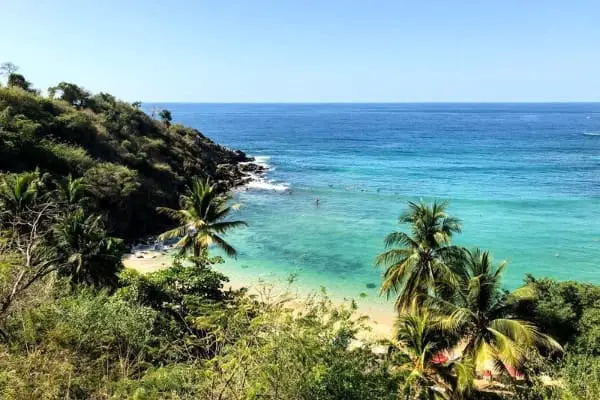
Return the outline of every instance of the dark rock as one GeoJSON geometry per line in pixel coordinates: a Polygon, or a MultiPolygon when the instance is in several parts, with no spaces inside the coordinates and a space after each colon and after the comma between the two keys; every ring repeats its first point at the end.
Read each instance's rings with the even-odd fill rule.
{"type": "Polygon", "coordinates": [[[239,169],[244,172],[251,173],[262,173],[266,172],[266,168],[264,166],[252,163],[244,163],[246,164],[241,164],[239,165],[239,169]]]}
{"type": "Polygon", "coordinates": [[[235,161],[240,162],[254,161],[254,158],[252,157],[249,158],[246,154],[246,153],[240,150],[236,150],[232,153],[234,153],[235,161]]]}

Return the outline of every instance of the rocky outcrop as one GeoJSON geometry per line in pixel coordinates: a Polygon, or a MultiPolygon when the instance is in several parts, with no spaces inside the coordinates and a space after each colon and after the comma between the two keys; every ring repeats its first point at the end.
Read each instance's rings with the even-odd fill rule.
{"type": "Polygon", "coordinates": [[[248,183],[257,176],[265,173],[267,169],[263,166],[252,162],[253,158],[247,156],[239,150],[238,153],[243,154],[243,158],[240,157],[243,161],[218,165],[216,174],[218,178],[218,182],[223,188],[228,189],[235,187],[244,185],[248,183]]]}

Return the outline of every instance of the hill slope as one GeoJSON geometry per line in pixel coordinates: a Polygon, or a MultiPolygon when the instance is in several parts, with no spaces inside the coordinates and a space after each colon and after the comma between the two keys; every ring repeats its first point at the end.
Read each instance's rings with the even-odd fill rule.
{"type": "Polygon", "coordinates": [[[126,238],[133,238],[158,232],[168,222],[154,212],[157,206],[176,207],[180,194],[189,180],[195,176],[212,178],[227,189],[248,179],[242,169],[247,167],[238,163],[249,160],[243,152],[230,150],[213,142],[196,130],[170,122],[170,113],[161,113],[162,121],[155,120],[141,110],[138,104],[125,103],[106,93],[92,95],[76,85],[64,82],[48,90],[52,97],[41,97],[37,91],[29,89],[29,82],[23,87],[12,86],[0,88],[0,172],[20,172],[39,168],[42,173],[48,172],[55,178],[71,174],[84,180],[114,234],[126,238]]]}

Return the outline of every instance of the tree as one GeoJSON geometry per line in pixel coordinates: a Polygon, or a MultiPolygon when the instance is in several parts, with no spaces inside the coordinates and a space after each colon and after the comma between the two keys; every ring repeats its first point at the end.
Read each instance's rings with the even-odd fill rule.
{"type": "Polygon", "coordinates": [[[5,62],[1,64],[0,65],[0,75],[4,75],[8,76],[17,72],[19,68],[19,67],[14,64],[10,62],[5,62]]]}
{"type": "Polygon", "coordinates": [[[48,88],[48,93],[51,98],[54,98],[60,92],[60,99],[67,102],[72,105],[77,109],[89,108],[92,102],[91,99],[91,94],[84,89],[72,83],[62,81],[56,86],[48,88]]]}
{"type": "Polygon", "coordinates": [[[496,369],[508,371],[512,376],[522,365],[528,351],[543,347],[552,350],[561,350],[561,346],[551,337],[543,333],[533,324],[515,317],[515,311],[519,302],[530,299],[534,294],[530,287],[525,287],[509,293],[501,289],[501,276],[507,264],[504,262],[494,267],[489,252],[476,249],[472,251],[466,251],[465,266],[465,273],[458,289],[451,300],[431,299],[433,305],[439,306],[442,311],[448,314],[442,324],[462,338],[465,354],[472,358],[480,369],[487,369],[486,363],[493,362],[496,369]]]}
{"type": "Polygon", "coordinates": [[[17,87],[27,91],[32,91],[30,82],[26,80],[24,76],[20,74],[14,73],[12,73],[8,75],[7,87],[17,87]]]}
{"type": "Polygon", "coordinates": [[[98,200],[111,206],[122,208],[123,204],[140,189],[141,185],[138,171],[119,164],[105,162],[107,163],[97,163],[86,171],[83,177],[83,182],[86,186],[91,194],[98,200]]]}
{"type": "Polygon", "coordinates": [[[167,127],[170,126],[172,119],[172,115],[170,111],[166,109],[162,109],[158,114],[162,121],[167,127]]]}
{"type": "Polygon", "coordinates": [[[549,278],[536,279],[530,275],[526,277],[525,284],[533,288],[535,292],[535,298],[521,306],[518,310],[520,317],[532,321],[545,332],[550,334],[562,344],[569,348],[569,352],[600,355],[600,287],[592,284],[572,281],[559,282],[549,278]]]}
{"type": "Polygon", "coordinates": [[[219,193],[215,184],[211,184],[208,179],[204,181],[196,179],[188,189],[186,194],[181,198],[181,209],[177,210],[165,207],[156,208],[158,212],[166,215],[178,223],[177,227],[158,236],[161,240],[179,238],[176,246],[180,248],[182,254],[193,250],[194,257],[200,257],[212,243],[223,250],[227,255],[235,257],[237,253],[235,249],[220,236],[231,229],[248,225],[242,221],[230,221],[224,220],[235,207],[227,205],[228,197],[219,193]]]}
{"type": "Polygon", "coordinates": [[[409,210],[400,216],[399,223],[411,225],[411,235],[401,232],[393,232],[386,237],[385,244],[389,249],[378,256],[375,261],[376,265],[385,267],[384,278],[381,291],[389,296],[393,293],[397,293],[396,305],[400,311],[409,306],[415,297],[421,304],[429,294],[441,294],[452,291],[457,282],[457,277],[460,273],[460,260],[462,256],[462,250],[455,246],[450,245],[451,236],[455,233],[460,232],[461,226],[460,220],[447,214],[446,209],[446,203],[439,203],[435,202],[430,206],[422,202],[418,203],[409,202],[409,210]]]}
{"type": "Polygon", "coordinates": [[[133,202],[143,186],[139,172],[122,165],[108,162],[106,163],[98,163],[84,172],[83,178],[88,192],[93,199],[95,206],[95,210],[106,215],[108,227],[114,232],[126,232],[131,223],[132,217],[136,211],[136,207],[141,207],[143,204],[133,202]]]}
{"type": "MultiPolygon", "coordinates": [[[[0,184],[0,217],[9,214],[11,216],[17,216],[28,208],[33,206],[41,194],[39,189],[43,186],[42,182],[43,178],[37,170],[32,172],[28,172],[16,175],[7,174],[1,177],[0,184]]],[[[0,218],[0,222],[3,220],[0,218]]]]}
{"type": "Polygon", "coordinates": [[[86,216],[81,208],[64,216],[54,229],[57,250],[61,257],[58,271],[59,275],[69,277],[74,284],[87,284],[102,287],[116,287],[118,282],[118,274],[123,268],[121,261],[124,250],[124,246],[122,240],[108,236],[103,226],[101,216],[86,216]]]}
{"type": "Polygon", "coordinates": [[[0,318],[4,319],[12,305],[24,296],[28,289],[48,275],[57,269],[57,258],[55,249],[49,243],[51,236],[51,226],[57,218],[59,211],[56,203],[48,199],[42,191],[42,178],[38,171],[15,175],[3,175],[0,182],[0,266],[2,266],[0,280],[0,318]]]}
{"type": "Polygon", "coordinates": [[[57,189],[58,198],[63,201],[69,206],[75,206],[86,200],[87,187],[84,182],[82,178],[73,178],[70,173],[66,178],[58,182],[57,189]]]}
{"type": "Polygon", "coordinates": [[[458,359],[450,360],[445,352],[452,343],[447,340],[448,334],[443,330],[442,319],[426,308],[419,305],[415,300],[405,314],[400,315],[396,323],[396,333],[390,355],[396,358],[397,368],[400,373],[404,375],[403,398],[410,399],[462,399],[473,387],[473,369],[471,364],[458,359]]]}

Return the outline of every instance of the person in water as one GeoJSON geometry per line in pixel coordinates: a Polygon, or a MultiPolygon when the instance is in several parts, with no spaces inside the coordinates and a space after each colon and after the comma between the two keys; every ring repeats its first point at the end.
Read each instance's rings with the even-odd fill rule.
{"type": "Polygon", "coordinates": [[[317,208],[319,205],[320,199],[317,197],[315,201],[315,204],[317,208]]]}

